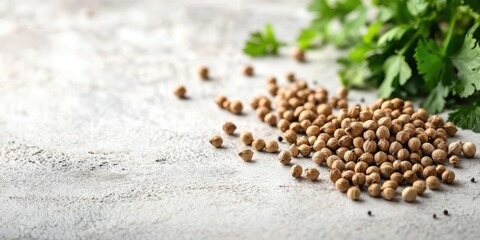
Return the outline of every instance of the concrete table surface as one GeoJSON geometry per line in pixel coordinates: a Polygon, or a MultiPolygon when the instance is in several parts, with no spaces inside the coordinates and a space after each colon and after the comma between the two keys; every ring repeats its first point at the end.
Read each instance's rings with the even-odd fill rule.
{"type": "MultiPolygon", "coordinates": [[[[270,75],[278,76],[283,84],[286,71],[294,71],[299,76],[333,91],[339,86],[335,59],[340,53],[330,48],[308,54],[309,63],[299,64],[288,58],[288,48],[277,58],[249,59],[241,53],[242,44],[249,32],[271,21],[282,39],[292,41],[300,27],[306,25],[311,17],[304,9],[309,1],[263,0],[234,1],[220,0],[195,1],[101,0],[77,0],[26,1],[2,0],[0,7],[0,239],[391,239],[478,239],[480,235],[480,183],[469,183],[472,177],[480,178],[479,159],[463,160],[462,168],[455,170],[457,177],[455,184],[434,192],[430,191],[411,205],[399,200],[389,202],[368,197],[364,191],[359,202],[352,202],[334,188],[327,178],[327,169],[322,167],[319,181],[294,180],[289,174],[289,167],[281,166],[273,154],[255,153],[253,163],[245,163],[235,155],[242,146],[237,138],[223,135],[221,125],[228,120],[235,121],[239,131],[248,130],[265,139],[276,139],[280,131],[260,123],[250,107],[246,107],[244,116],[235,116],[217,108],[212,99],[220,93],[247,103],[250,98],[265,91],[265,78],[270,75]],[[200,63],[209,66],[213,80],[205,82],[198,80],[194,72],[200,63]],[[181,101],[172,96],[172,88],[179,83],[187,84],[189,99],[181,101]],[[213,133],[224,136],[224,149],[213,149],[207,141],[213,133]],[[252,63],[257,73],[252,79],[241,76],[241,67],[246,63],[252,63]],[[442,215],[443,209],[448,209],[450,216],[442,215]],[[435,212],[439,219],[431,218],[435,212]]],[[[375,92],[352,91],[349,101],[355,104],[363,96],[369,104],[375,100],[375,92]]],[[[480,144],[479,135],[460,130],[456,138],[480,144]]],[[[309,159],[294,159],[305,168],[313,165],[309,159]]]]}

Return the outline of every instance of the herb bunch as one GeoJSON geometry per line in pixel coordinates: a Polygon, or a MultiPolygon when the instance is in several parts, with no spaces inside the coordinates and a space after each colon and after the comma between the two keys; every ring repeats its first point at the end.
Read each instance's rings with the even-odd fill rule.
{"type": "MultiPolygon", "coordinates": [[[[306,50],[330,44],[345,50],[346,55],[337,60],[341,67],[339,75],[343,85],[356,88],[377,87],[379,96],[386,98],[400,97],[405,98],[422,97],[421,107],[433,114],[441,112],[446,108],[456,109],[449,115],[449,119],[461,127],[480,132],[480,0],[372,0],[368,2],[360,0],[314,0],[308,8],[315,16],[308,27],[301,30],[297,39],[299,49],[306,50]]],[[[277,49],[284,45],[276,38],[271,26],[267,25],[265,33],[257,32],[251,35],[244,49],[245,53],[254,57],[277,53],[277,49]]]]}

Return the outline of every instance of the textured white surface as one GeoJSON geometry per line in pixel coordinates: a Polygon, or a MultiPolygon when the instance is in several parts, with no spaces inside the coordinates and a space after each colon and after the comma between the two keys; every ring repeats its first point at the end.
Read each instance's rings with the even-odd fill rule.
{"type": "MultiPolygon", "coordinates": [[[[284,83],[283,75],[289,71],[334,91],[339,84],[336,74],[335,57],[339,54],[330,48],[311,54],[307,64],[299,64],[290,59],[286,50],[281,57],[251,60],[241,54],[242,43],[250,30],[257,29],[267,22],[273,22],[282,39],[293,41],[296,29],[308,23],[309,17],[304,10],[308,1],[253,1],[186,1],[109,0],[95,1],[33,1],[2,0],[0,7],[0,238],[68,239],[72,238],[95,239],[206,239],[335,239],[478,239],[480,235],[480,183],[470,183],[471,176],[480,180],[479,159],[464,160],[462,169],[455,170],[458,179],[453,186],[444,186],[441,191],[429,192],[411,205],[398,199],[392,202],[370,198],[364,191],[359,202],[351,202],[328,181],[326,168],[321,168],[320,181],[314,183],[304,180],[296,180],[289,176],[289,168],[279,164],[275,155],[255,152],[253,163],[245,163],[235,155],[242,146],[236,137],[224,136],[224,149],[213,149],[208,142],[210,135],[222,133],[221,124],[230,119],[238,125],[238,131],[248,130],[265,139],[277,139],[278,131],[259,122],[249,106],[240,118],[217,108],[212,99],[220,93],[245,102],[265,89],[265,77],[276,74],[284,83]],[[195,75],[196,67],[201,64],[209,65],[214,80],[202,83],[195,75]],[[172,88],[179,83],[187,84],[189,100],[179,101],[172,96],[172,88]],[[239,71],[245,63],[252,63],[257,73],[254,78],[244,78],[239,71]],[[448,209],[451,215],[443,216],[442,209],[448,209]],[[367,215],[368,209],[373,212],[372,218],[367,215]]],[[[352,92],[349,102],[356,103],[363,96],[369,103],[375,100],[375,92],[352,92]]],[[[480,144],[479,135],[468,131],[460,131],[457,138],[480,144]]],[[[304,167],[313,166],[309,159],[294,159],[304,167]]]]}

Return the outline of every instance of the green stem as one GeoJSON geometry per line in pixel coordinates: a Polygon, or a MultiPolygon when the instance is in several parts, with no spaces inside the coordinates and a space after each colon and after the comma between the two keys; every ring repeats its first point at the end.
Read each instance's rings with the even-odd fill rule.
{"type": "Polygon", "coordinates": [[[455,29],[456,19],[458,11],[458,8],[455,8],[452,18],[450,20],[449,28],[445,39],[443,43],[443,52],[445,55],[446,50],[449,45],[455,29]]]}
{"type": "Polygon", "coordinates": [[[419,28],[412,38],[410,38],[406,44],[398,51],[399,55],[404,55],[404,54],[417,39],[421,34],[422,34],[423,30],[422,28],[419,28]]]}

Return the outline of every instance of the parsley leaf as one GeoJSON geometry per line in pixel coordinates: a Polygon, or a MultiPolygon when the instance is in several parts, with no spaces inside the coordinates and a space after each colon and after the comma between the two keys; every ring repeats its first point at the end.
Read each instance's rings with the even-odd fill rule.
{"type": "Polygon", "coordinates": [[[283,43],[279,42],[276,38],[274,31],[270,24],[267,24],[263,33],[261,32],[254,32],[250,34],[250,38],[246,42],[243,50],[245,54],[255,57],[263,56],[268,54],[275,55],[278,53],[278,48],[284,45],[283,43]]]}
{"type": "Polygon", "coordinates": [[[297,44],[300,48],[304,50],[310,48],[313,44],[313,43],[319,36],[319,32],[318,32],[311,28],[305,28],[304,30],[303,28],[297,39],[297,44]]]}
{"type": "Polygon", "coordinates": [[[388,58],[385,62],[383,66],[385,73],[385,78],[379,88],[379,96],[387,98],[391,96],[394,90],[394,86],[395,86],[399,83],[400,85],[404,85],[411,76],[412,72],[410,67],[406,61],[403,55],[393,55],[388,58]],[[398,83],[397,82],[398,79],[398,83]]]}
{"type": "Polygon", "coordinates": [[[466,106],[457,107],[455,111],[449,114],[449,120],[453,122],[458,126],[465,129],[471,129],[475,132],[480,132],[480,107],[477,101],[476,103],[470,104],[464,105],[466,106]]]}
{"type": "Polygon", "coordinates": [[[407,7],[410,13],[414,16],[424,15],[423,14],[427,9],[429,5],[428,1],[426,0],[409,0],[407,3],[407,7]]]}
{"type": "Polygon", "coordinates": [[[461,48],[458,53],[451,57],[453,64],[457,68],[459,80],[455,87],[455,91],[460,97],[464,98],[469,96],[473,94],[476,90],[480,90],[480,48],[477,42],[471,34],[467,34],[465,38],[464,42],[461,48]]]}

